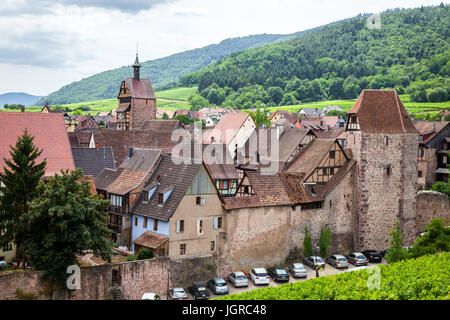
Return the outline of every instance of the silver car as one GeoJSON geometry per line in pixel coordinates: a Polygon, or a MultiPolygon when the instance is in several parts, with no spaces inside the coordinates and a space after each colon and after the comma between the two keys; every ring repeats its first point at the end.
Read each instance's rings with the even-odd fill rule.
{"type": "Polygon", "coordinates": [[[215,295],[222,294],[227,294],[229,293],[229,289],[225,281],[221,278],[213,278],[215,279],[211,279],[207,282],[207,286],[215,295]]]}
{"type": "Polygon", "coordinates": [[[288,267],[289,272],[291,273],[293,277],[298,277],[300,278],[307,277],[307,272],[303,264],[301,263],[292,263],[294,264],[290,264],[288,267]]]}
{"type": "Polygon", "coordinates": [[[309,266],[313,269],[315,270],[316,267],[319,267],[325,269],[325,263],[320,256],[311,256],[303,259],[303,263],[309,266]]]}
{"type": "Polygon", "coordinates": [[[188,298],[188,297],[184,289],[185,288],[177,287],[179,288],[174,288],[169,290],[169,298],[172,300],[187,300],[188,298]]]}
{"type": "Polygon", "coordinates": [[[348,262],[353,264],[356,266],[366,265],[368,264],[368,260],[362,253],[358,252],[354,252],[350,254],[347,257],[348,262]]]}
{"type": "Polygon", "coordinates": [[[327,263],[335,267],[336,268],[347,268],[349,265],[347,259],[342,255],[333,255],[329,257],[326,260],[327,263]]]}
{"type": "Polygon", "coordinates": [[[238,287],[248,287],[248,280],[246,276],[243,272],[237,271],[239,272],[234,272],[229,275],[228,278],[229,282],[232,283],[235,288],[238,287]]]}

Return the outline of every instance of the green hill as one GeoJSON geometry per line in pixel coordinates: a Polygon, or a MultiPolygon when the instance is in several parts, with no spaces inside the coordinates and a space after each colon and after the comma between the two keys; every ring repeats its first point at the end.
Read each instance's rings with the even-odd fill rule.
{"type": "Polygon", "coordinates": [[[242,51],[223,58],[199,71],[183,76],[178,85],[183,87],[197,85],[201,95],[212,103],[228,107],[249,108],[261,106],[294,105],[305,102],[356,98],[363,88],[381,89],[394,88],[401,94],[407,93],[411,95],[411,101],[420,102],[434,102],[450,100],[450,45],[449,41],[450,19],[450,6],[442,4],[438,6],[389,10],[381,14],[381,28],[377,29],[367,28],[367,17],[360,16],[328,26],[291,40],[242,51]]]}
{"type": "MultiPolygon", "coordinates": [[[[196,49],[187,51],[151,61],[142,62],[141,77],[149,77],[155,89],[162,89],[166,86],[177,81],[185,74],[198,70],[207,65],[223,57],[235,52],[250,48],[258,47],[265,44],[293,38],[321,28],[321,27],[286,35],[276,34],[267,34],[253,35],[242,37],[226,39],[219,43],[196,49]]],[[[132,76],[132,71],[129,65],[123,67],[96,74],[80,81],[69,84],[41,99],[37,104],[42,105],[48,102],[51,104],[64,104],[96,100],[107,99],[116,97],[121,82],[124,78],[132,76]]],[[[133,57],[130,57],[130,63],[133,62],[133,57]]]]}

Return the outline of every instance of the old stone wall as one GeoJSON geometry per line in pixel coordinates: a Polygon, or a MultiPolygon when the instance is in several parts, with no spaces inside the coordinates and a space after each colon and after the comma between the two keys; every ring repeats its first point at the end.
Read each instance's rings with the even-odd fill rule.
{"type": "Polygon", "coordinates": [[[362,250],[367,249],[384,250],[388,245],[390,234],[390,229],[395,226],[396,221],[399,220],[402,229],[405,233],[405,244],[411,244],[415,237],[415,228],[417,176],[418,135],[413,133],[409,134],[391,134],[355,132],[347,135],[348,147],[351,148],[357,164],[356,204],[357,208],[355,235],[355,250],[362,250]],[[386,145],[386,136],[388,140],[386,145]]]}
{"type": "Polygon", "coordinates": [[[130,130],[138,130],[144,125],[145,121],[152,120],[156,119],[156,99],[132,99],[131,114],[131,123],[130,130]]]}
{"type": "Polygon", "coordinates": [[[25,271],[9,271],[0,273],[0,300],[12,300],[29,299],[46,300],[53,299],[57,300],[61,299],[80,300],[106,300],[111,299],[111,293],[110,289],[111,279],[111,265],[101,265],[101,266],[81,268],[80,285],[82,289],[73,291],[70,297],[66,292],[58,290],[53,290],[53,288],[41,280],[43,272],[27,270],[25,271]]]}
{"type": "Polygon", "coordinates": [[[175,260],[171,260],[171,271],[170,276],[172,283],[173,287],[182,287],[187,289],[187,287],[192,285],[193,282],[198,281],[204,282],[208,280],[217,276],[217,259],[212,255],[207,255],[207,256],[184,259],[175,260]]]}
{"type": "Polygon", "coordinates": [[[307,227],[314,243],[318,244],[321,228],[330,227],[332,235],[332,240],[328,249],[328,253],[347,253],[353,249],[353,234],[354,226],[353,222],[354,210],[353,190],[354,182],[354,169],[351,169],[346,175],[326,198],[321,209],[302,210],[300,206],[287,206],[248,208],[231,210],[226,213],[226,234],[223,238],[222,250],[224,263],[230,265],[233,271],[239,270],[248,271],[254,267],[267,267],[284,263],[292,250],[302,249],[305,232],[305,227],[307,227]]]}
{"type": "Polygon", "coordinates": [[[434,191],[426,191],[419,191],[417,195],[417,208],[416,225],[416,229],[417,235],[425,231],[427,226],[433,218],[442,218],[445,226],[450,225],[450,202],[448,196],[444,194],[434,191]]]}

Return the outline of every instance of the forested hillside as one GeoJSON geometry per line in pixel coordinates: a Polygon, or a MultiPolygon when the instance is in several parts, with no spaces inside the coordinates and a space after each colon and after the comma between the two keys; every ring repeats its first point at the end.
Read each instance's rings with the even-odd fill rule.
{"type": "Polygon", "coordinates": [[[450,94],[450,46],[449,42],[450,24],[450,6],[442,4],[437,6],[403,10],[390,10],[381,14],[381,29],[369,29],[366,24],[367,18],[361,16],[339,23],[331,25],[286,42],[265,45],[261,47],[232,54],[198,71],[182,77],[179,86],[198,85],[201,95],[212,103],[229,107],[246,108],[261,106],[292,105],[300,102],[356,98],[363,88],[379,89],[394,88],[400,93],[411,93],[411,101],[448,101],[450,94]]]}
{"type": "MultiPolygon", "coordinates": [[[[166,57],[150,61],[142,62],[141,77],[149,77],[155,89],[161,89],[170,84],[177,81],[184,75],[197,70],[229,54],[249,48],[259,47],[265,44],[297,37],[301,35],[321,28],[321,27],[308,30],[286,35],[276,34],[264,34],[235,38],[227,39],[217,44],[210,45],[205,47],[176,54],[166,57]]],[[[132,75],[132,71],[129,65],[120,68],[99,73],[77,82],[72,83],[63,87],[57,91],[42,99],[37,103],[43,106],[47,101],[51,104],[63,104],[80,102],[112,98],[116,97],[120,84],[123,79],[132,75]]],[[[134,61],[134,57],[130,55],[130,64],[134,61]]]]}

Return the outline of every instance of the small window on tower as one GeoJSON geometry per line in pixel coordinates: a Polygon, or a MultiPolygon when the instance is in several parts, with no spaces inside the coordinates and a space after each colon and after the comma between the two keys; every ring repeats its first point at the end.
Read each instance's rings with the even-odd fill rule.
{"type": "Polygon", "coordinates": [[[386,135],[384,138],[384,142],[385,146],[388,146],[389,143],[388,138],[386,135]]]}
{"type": "Polygon", "coordinates": [[[387,165],[386,169],[386,173],[389,177],[391,173],[391,166],[389,165],[387,165]]]}

